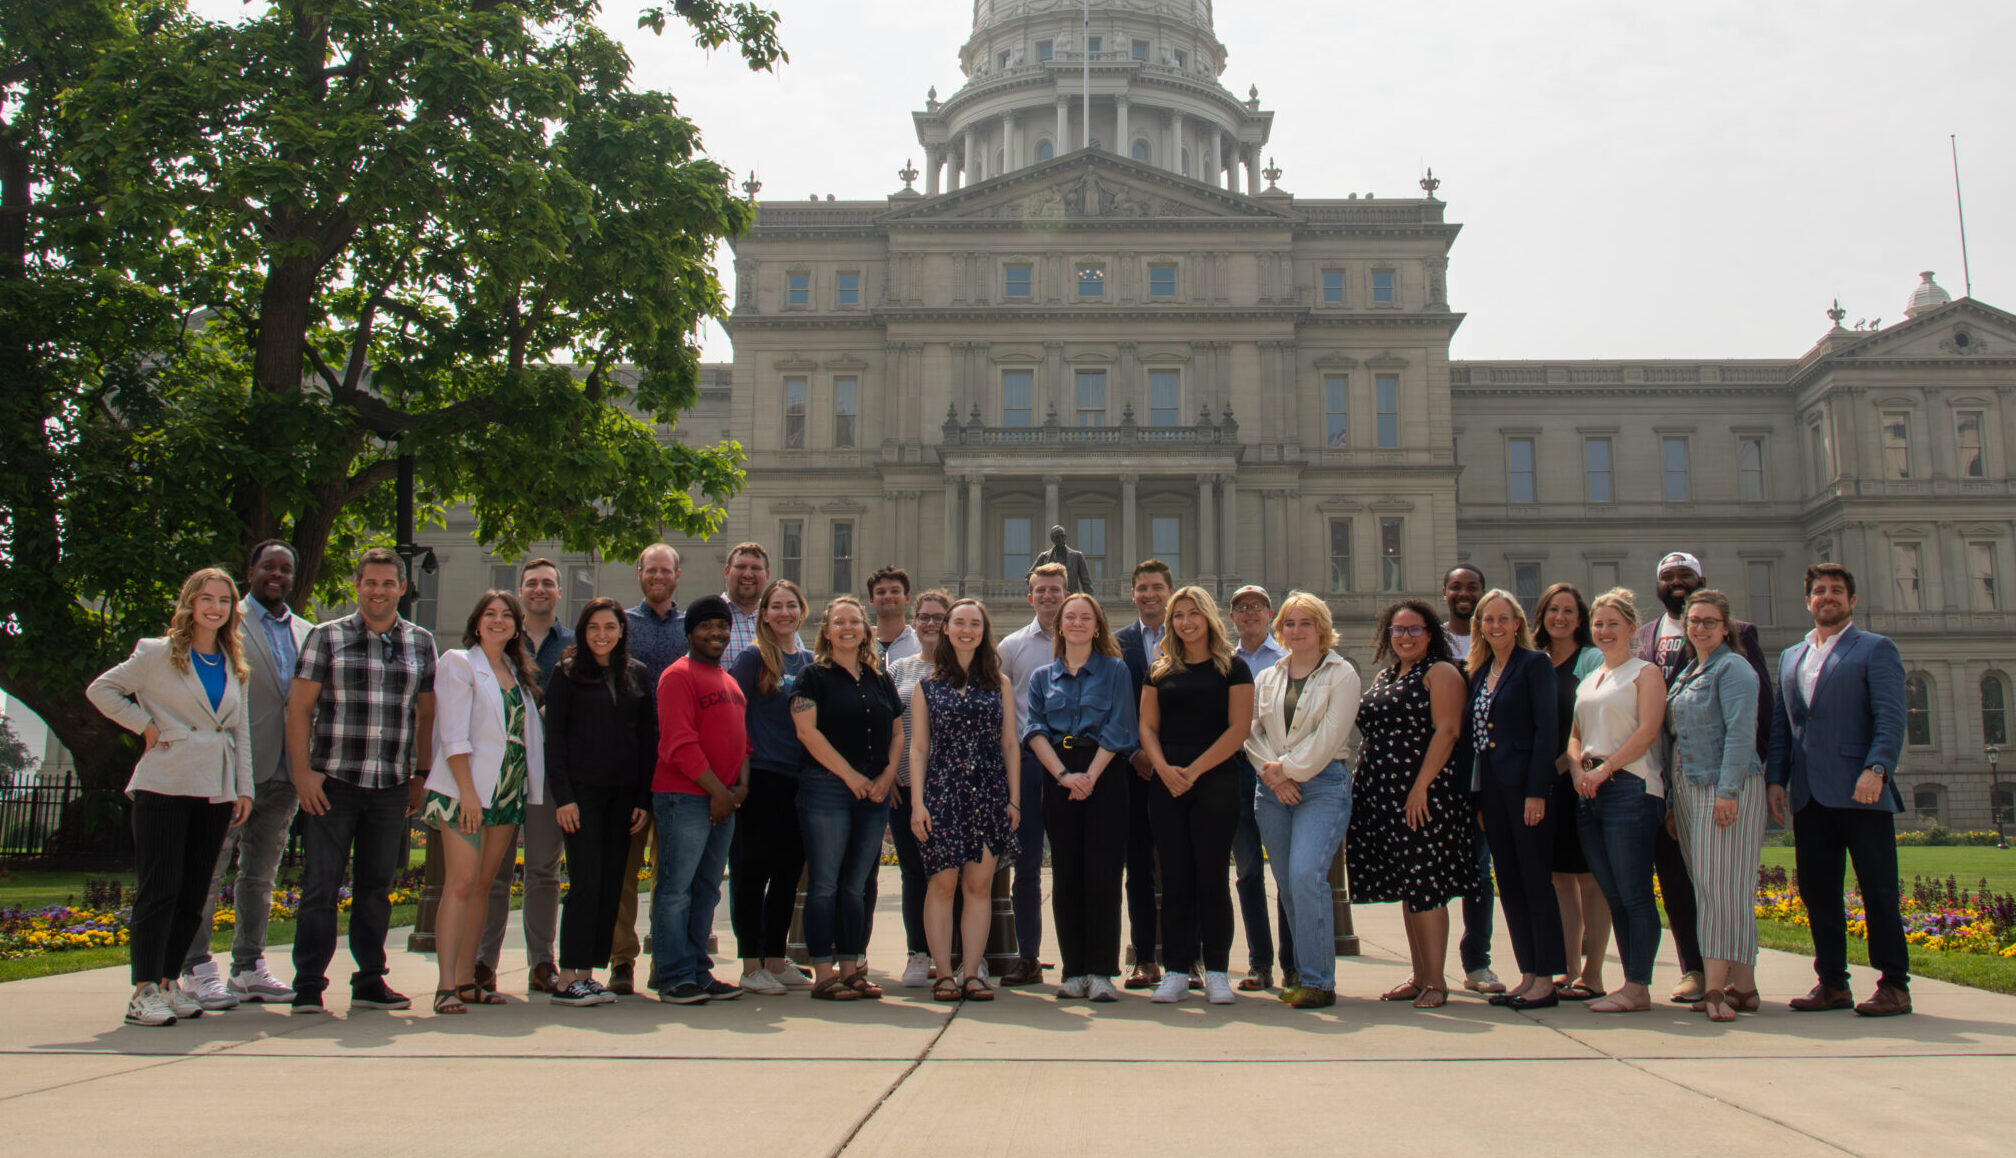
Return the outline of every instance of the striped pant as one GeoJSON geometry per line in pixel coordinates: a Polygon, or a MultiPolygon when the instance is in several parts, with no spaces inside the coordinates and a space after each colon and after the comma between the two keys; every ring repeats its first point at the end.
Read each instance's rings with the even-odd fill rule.
{"type": "Polygon", "coordinates": [[[1715,786],[1696,785],[1678,777],[1671,790],[1679,841],[1688,866],[1697,897],[1700,949],[1702,957],[1753,965],[1758,952],[1755,910],[1757,874],[1766,823],[1765,784],[1762,775],[1746,776],[1736,798],[1738,818],[1729,828],[1717,827],[1714,818],[1715,786]]]}

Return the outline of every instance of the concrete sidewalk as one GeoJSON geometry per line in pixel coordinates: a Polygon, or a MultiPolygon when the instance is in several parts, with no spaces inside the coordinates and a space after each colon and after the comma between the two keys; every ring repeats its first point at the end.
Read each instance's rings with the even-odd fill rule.
{"type": "MultiPolygon", "coordinates": [[[[770,1156],[927,1154],[1278,1155],[1359,1149],[1412,1154],[1549,1154],[1614,1147],[1660,1154],[1964,1154],[2007,1153],[2016,1122],[2016,998],[1915,979],[1915,1015],[1887,1020],[1788,1012],[1783,1001],[1811,986],[1809,962],[1767,950],[1759,967],[1766,1009],[1723,1027],[1674,1005],[1631,1016],[1601,1016],[1576,1006],[1518,1015],[1463,994],[1429,1013],[1374,1000],[1408,969],[1397,906],[1357,910],[1365,956],[1339,962],[1339,1005],[1311,1014],[1246,994],[1234,1007],[1151,1005],[1141,993],[1109,1007],[1054,1001],[1052,989],[1005,991],[991,1005],[942,1005],[893,985],[882,1003],[816,1004],[801,995],[676,1008],[641,997],[587,1010],[520,1002],[443,1019],[425,1011],[434,976],[431,958],[395,952],[391,983],[416,999],[412,1012],[345,1011],[347,959],[337,959],[330,1017],[302,1018],[255,1005],[158,1030],[123,1026],[124,969],[0,984],[0,1116],[9,1153],[185,1154],[265,1144],[298,1154],[551,1155],[722,1150],[770,1156]]],[[[895,869],[884,869],[872,956],[877,973],[904,960],[895,869]]],[[[507,944],[506,991],[522,998],[525,970],[515,931],[507,944]]],[[[1669,989],[1677,972],[1665,947],[1655,989],[1669,989]]],[[[1512,970],[1501,929],[1497,965],[1512,970]]],[[[1858,993],[1874,984],[1868,970],[1856,970],[1858,993]]]]}

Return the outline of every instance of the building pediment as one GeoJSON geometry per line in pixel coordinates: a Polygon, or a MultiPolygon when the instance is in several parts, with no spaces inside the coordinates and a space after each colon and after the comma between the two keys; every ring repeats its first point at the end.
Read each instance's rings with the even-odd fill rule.
{"type": "Polygon", "coordinates": [[[880,219],[886,225],[968,225],[1001,222],[1054,223],[1059,226],[1120,223],[1131,220],[1210,221],[1293,224],[1301,219],[1255,199],[1103,151],[1082,150],[893,210],[880,219]]]}
{"type": "Polygon", "coordinates": [[[2016,359],[2016,316],[1971,299],[1960,299],[1928,311],[1903,323],[1874,332],[1853,345],[1832,353],[1830,360],[1841,362],[1868,359],[2016,359]]]}

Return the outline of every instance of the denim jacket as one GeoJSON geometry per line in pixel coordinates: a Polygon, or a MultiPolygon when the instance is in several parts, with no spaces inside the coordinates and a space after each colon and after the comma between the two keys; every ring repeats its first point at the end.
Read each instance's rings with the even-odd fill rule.
{"type": "Polygon", "coordinates": [[[1760,682],[1747,661],[1725,642],[1705,660],[1691,661],[1668,691],[1667,721],[1674,738],[1668,769],[1695,785],[1714,784],[1717,797],[1731,799],[1737,797],[1745,778],[1763,772],[1754,744],[1760,682]]]}

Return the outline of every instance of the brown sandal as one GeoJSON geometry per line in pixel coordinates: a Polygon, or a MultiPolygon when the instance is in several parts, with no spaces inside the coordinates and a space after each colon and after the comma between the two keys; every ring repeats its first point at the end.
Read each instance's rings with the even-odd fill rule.
{"type": "Polygon", "coordinates": [[[468,1004],[489,1005],[503,1005],[508,1003],[508,999],[501,994],[477,984],[471,983],[457,987],[456,994],[459,999],[468,1004]]]}
{"type": "Polygon", "coordinates": [[[435,991],[432,1008],[436,1015],[458,1015],[467,1013],[466,1007],[455,989],[440,989],[435,991]]]}
{"type": "Polygon", "coordinates": [[[843,979],[848,988],[855,992],[859,998],[866,1000],[877,1000],[883,997],[884,993],[883,989],[869,981],[865,972],[857,971],[843,979]]]}
{"type": "Polygon", "coordinates": [[[1725,987],[1723,993],[1730,1007],[1740,1012],[1757,1012],[1761,1006],[1760,992],[1755,989],[1747,991],[1732,987],[1725,987]]]}
{"type": "Polygon", "coordinates": [[[962,987],[962,997],[968,1000],[980,1002],[995,1000],[994,990],[984,978],[976,975],[965,978],[962,987]]]}
{"type": "Polygon", "coordinates": [[[1433,1009],[1440,1008],[1446,1003],[1448,992],[1445,987],[1439,985],[1423,986],[1411,1005],[1417,1009],[1433,1009]]]}
{"type": "Polygon", "coordinates": [[[1393,1002],[1417,1000],[1423,993],[1425,989],[1416,983],[1415,979],[1410,979],[1382,994],[1379,1000],[1393,1002]]]}
{"type": "Polygon", "coordinates": [[[959,983],[956,979],[950,976],[945,976],[937,979],[933,986],[932,995],[934,1000],[940,1002],[958,1002],[962,1000],[962,995],[959,983]]]}
{"type": "Polygon", "coordinates": [[[1701,1004],[1709,1021],[1721,1023],[1736,1021],[1736,1011],[1727,1001],[1724,991],[1720,989],[1709,989],[1704,992],[1701,1004]]]}
{"type": "Polygon", "coordinates": [[[818,1000],[849,1002],[859,1000],[861,995],[843,979],[836,975],[815,983],[809,993],[810,998],[818,1000]]]}

